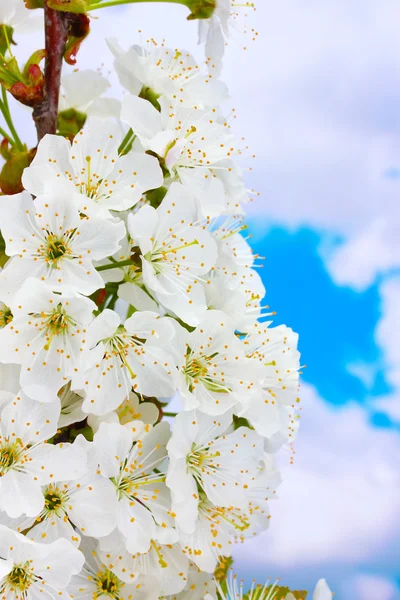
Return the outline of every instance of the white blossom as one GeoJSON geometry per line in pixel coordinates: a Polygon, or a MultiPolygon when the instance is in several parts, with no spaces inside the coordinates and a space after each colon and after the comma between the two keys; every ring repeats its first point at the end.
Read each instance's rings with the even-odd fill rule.
{"type": "Polygon", "coordinates": [[[190,325],[197,325],[207,308],[203,283],[203,278],[213,266],[217,258],[215,242],[203,226],[196,225],[194,202],[189,190],[180,184],[174,183],[157,210],[147,205],[142,207],[135,215],[129,215],[128,228],[134,244],[139,247],[140,253],[143,281],[165,308],[174,312],[177,316],[190,325]]]}
{"type": "Polygon", "coordinates": [[[163,182],[162,172],[156,159],[144,153],[132,152],[124,156],[118,156],[118,149],[122,140],[117,123],[111,120],[104,121],[93,118],[85,128],[79,132],[71,144],[67,139],[54,135],[46,135],[39,144],[35,158],[29,167],[24,171],[23,178],[24,187],[35,196],[46,194],[63,192],[68,194],[79,193],[81,197],[81,211],[86,214],[100,209],[122,211],[130,208],[138,202],[145,191],[160,187],[163,182]]]}
{"type": "Polygon", "coordinates": [[[131,554],[126,548],[125,540],[121,534],[115,531],[106,538],[100,541],[100,558],[122,581],[129,583],[141,582],[143,577],[150,578],[155,591],[159,597],[179,593],[184,589],[188,579],[188,573],[189,563],[179,543],[166,544],[155,539],[151,541],[149,552],[131,554]]]}
{"type": "Polygon", "coordinates": [[[119,117],[121,106],[120,102],[116,99],[102,96],[111,86],[107,78],[97,71],[87,69],[85,70],[75,70],[62,76],[61,84],[60,107],[60,111],[73,109],[85,116],[92,116],[100,118],[119,117]]]}
{"type": "Polygon", "coordinates": [[[58,391],[72,376],[77,374],[81,366],[81,356],[86,343],[87,327],[92,320],[92,313],[95,306],[91,300],[71,292],[55,293],[43,282],[30,277],[19,290],[17,299],[13,299],[12,310],[13,318],[11,322],[0,330],[0,362],[21,364],[21,385],[25,393],[32,398],[45,402],[52,402],[58,391]]]}
{"type": "Polygon", "coordinates": [[[168,173],[172,181],[178,181],[188,187],[195,198],[200,214],[205,217],[212,217],[222,213],[227,209],[227,199],[224,194],[230,189],[224,180],[216,176],[213,171],[221,169],[226,172],[226,177],[229,177],[230,161],[233,156],[241,152],[227,122],[220,122],[214,110],[188,109],[171,103],[165,98],[159,98],[161,113],[147,100],[134,96],[128,96],[123,101],[121,115],[121,119],[130,125],[145,149],[157,154],[161,163],[168,173]]]}
{"type": "Polygon", "coordinates": [[[87,356],[87,369],[84,375],[82,384],[76,384],[86,392],[82,408],[85,412],[100,415],[106,414],[119,407],[128,396],[132,388],[136,391],[148,396],[168,396],[174,394],[177,386],[177,373],[167,348],[173,339],[175,330],[170,319],[160,317],[154,313],[143,311],[134,313],[122,326],[120,317],[113,311],[105,309],[93,322],[88,331],[88,347],[90,351],[87,356]]]}
{"type": "Polygon", "coordinates": [[[86,467],[86,457],[82,450],[69,444],[59,445],[46,444],[46,440],[57,432],[57,422],[60,410],[59,404],[55,402],[48,406],[29,399],[21,392],[2,409],[0,423],[0,510],[4,510],[12,519],[23,514],[36,518],[46,504],[40,486],[47,485],[64,477],[73,479],[82,475],[86,467]]]}
{"type": "Polygon", "coordinates": [[[72,446],[85,460],[80,466],[81,472],[76,472],[74,477],[68,477],[68,473],[62,474],[62,480],[56,480],[41,488],[44,499],[44,506],[40,513],[33,519],[26,519],[20,525],[22,530],[29,530],[27,536],[35,541],[50,543],[60,538],[65,538],[79,547],[82,534],[99,538],[109,535],[114,529],[116,525],[116,513],[117,503],[112,482],[96,473],[88,455],[89,449],[79,437],[72,446]]]}
{"type": "MultiPolygon", "coordinates": [[[[287,427],[287,413],[286,408],[294,408],[298,400],[299,382],[300,355],[297,349],[298,335],[286,326],[270,327],[268,323],[257,323],[243,341],[247,359],[258,367],[262,386],[243,398],[242,407],[239,414],[247,419],[260,435],[269,438],[287,427]]],[[[293,437],[290,433],[288,437],[293,437]]]]}
{"type": "Polygon", "coordinates": [[[84,555],[65,539],[60,539],[50,544],[38,544],[4,526],[0,525],[0,596],[9,600],[35,600],[39,597],[70,599],[70,596],[66,590],[72,576],[80,571],[84,562],[84,555]]]}
{"type": "MultiPolygon", "coordinates": [[[[199,19],[199,43],[205,43],[205,49],[209,70],[217,75],[220,74],[222,67],[222,60],[224,56],[226,43],[231,34],[231,29],[236,29],[235,24],[235,20],[239,17],[239,13],[236,11],[236,7],[254,9],[254,4],[250,2],[237,3],[233,0],[216,0],[216,5],[212,15],[209,19],[199,19]]],[[[251,33],[254,40],[257,34],[252,28],[251,33]]],[[[244,28],[244,32],[247,33],[247,28],[244,28]]]]}
{"type": "Polygon", "coordinates": [[[0,198],[0,224],[6,244],[6,252],[11,258],[0,274],[0,283],[3,294],[15,294],[27,277],[35,277],[42,281],[47,281],[53,290],[60,291],[70,289],[88,295],[103,286],[103,280],[92,263],[118,251],[120,241],[125,235],[125,225],[121,222],[115,222],[94,216],[81,217],[79,213],[79,196],[75,194],[68,194],[37,197],[34,201],[28,192],[12,196],[4,196],[0,198]]]}
{"type": "Polygon", "coordinates": [[[106,40],[115,57],[114,66],[121,84],[132,94],[136,96],[140,95],[155,100],[162,96],[173,102],[178,101],[181,106],[190,107],[216,107],[229,98],[227,88],[224,83],[214,78],[212,74],[204,74],[191,54],[185,50],[174,49],[166,47],[164,43],[158,44],[153,40],[145,47],[135,45],[124,51],[119,45],[116,38],[106,40]]]}
{"type": "Polygon", "coordinates": [[[139,577],[134,583],[127,583],[123,581],[104,564],[100,559],[97,547],[97,542],[88,538],[83,538],[80,548],[86,559],[85,563],[82,570],[79,574],[73,576],[68,587],[68,591],[74,600],[97,600],[102,597],[106,597],[112,600],[131,600],[134,598],[138,600],[157,600],[157,586],[153,585],[150,578],[139,577]]]}
{"type": "Polygon", "coordinates": [[[99,458],[99,468],[103,476],[111,478],[115,486],[115,493],[118,500],[117,513],[117,528],[126,540],[127,550],[132,553],[140,552],[145,553],[149,551],[153,539],[161,539],[166,543],[174,543],[178,537],[173,528],[174,521],[171,515],[169,491],[165,484],[165,475],[157,469],[166,457],[166,445],[170,434],[168,423],[161,423],[148,432],[144,432],[140,439],[129,429],[115,423],[102,423],[94,438],[99,458]]]}
{"type": "Polygon", "coordinates": [[[233,505],[237,508],[247,509],[249,501],[248,492],[258,476],[258,468],[262,453],[262,438],[246,427],[240,427],[234,432],[232,428],[232,414],[229,412],[217,418],[193,410],[177,414],[174,424],[173,434],[167,447],[170,460],[166,480],[172,494],[172,511],[176,513],[177,526],[184,532],[193,533],[198,515],[199,497],[198,489],[202,489],[210,501],[217,506],[228,507],[233,505]]]}
{"type": "Polygon", "coordinates": [[[251,393],[253,389],[257,389],[258,382],[252,367],[245,359],[242,344],[235,334],[235,327],[231,320],[221,311],[207,311],[203,319],[195,330],[190,333],[182,334],[178,363],[179,369],[179,390],[185,410],[197,409],[210,415],[221,415],[238,405],[242,398],[251,393]]]}

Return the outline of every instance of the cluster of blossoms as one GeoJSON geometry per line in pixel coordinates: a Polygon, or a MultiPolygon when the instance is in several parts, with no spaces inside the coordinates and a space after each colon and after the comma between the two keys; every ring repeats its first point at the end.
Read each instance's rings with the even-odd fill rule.
{"type": "MultiPolygon", "coordinates": [[[[255,256],[244,234],[245,206],[249,196],[237,158],[242,152],[221,105],[229,96],[216,67],[212,74],[198,65],[190,53],[154,43],[124,51],[114,39],[107,40],[125,93],[122,103],[102,96],[109,84],[98,72],[76,72],[64,77],[57,134],[45,134],[22,172],[20,192],[0,197],[0,228],[4,251],[0,281],[0,598],[70,597],[75,599],[188,598],[193,600],[225,594],[213,574],[231,555],[235,543],[268,529],[270,505],[281,479],[274,456],[281,447],[294,441],[298,425],[299,357],[296,334],[286,326],[273,326],[263,302],[265,292],[255,256]]],[[[222,39],[231,3],[220,1],[215,16],[201,22],[209,40],[222,39]]],[[[242,593],[228,585],[228,596],[234,600],[242,593]]]]}

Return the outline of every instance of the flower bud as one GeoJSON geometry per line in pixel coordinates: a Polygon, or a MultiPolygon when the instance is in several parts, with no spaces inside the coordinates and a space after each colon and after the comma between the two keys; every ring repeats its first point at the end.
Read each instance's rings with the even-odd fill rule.
{"type": "Polygon", "coordinates": [[[24,169],[30,165],[34,157],[36,149],[20,151],[12,146],[9,150],[8,144],[8,140],[4,139],[0,146],[0,150],[1,154],[6,161],[0,173],[0,187],[3,194],[8,195],[18,194],[24,190],[21,180],[24,169]]]}
{"type": "Polygon", "coordinates": [[[44,97],[45,80],[39,64],[47,54],[45,50],[39,50],[32,54],[21,73],[16,57],[4,60],[3,65],[0,65],[0,83],[19,101],[23,104],[30,107],[34,107],[42,101],[44,97]]]}

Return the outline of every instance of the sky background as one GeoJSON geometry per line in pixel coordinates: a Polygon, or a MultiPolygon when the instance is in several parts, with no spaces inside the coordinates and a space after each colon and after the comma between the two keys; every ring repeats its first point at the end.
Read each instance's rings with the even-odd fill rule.
{"type": "MultiPolygon", "coordinates": [[[[249,152],[242,162],[249,186],[261,194],[250,207],[249,222],[255,250],[266,258],[262,274],[270,307],[278,312],[274,322],[287,324],[300,333],[300,347],[305,365],[302,389],[302,416],[294,466],[289,466],[289,455],[283,457],[284,482],[279,490],[279,499],[272,504],[271,530],[236,550],[236,571],[248,580],[280,577],[283,584],[311,590],[319,577],[326,577],[338,600],[400,600],[400,247],[400,6],[396,0],[257,0],[257,12],[247,20],[260,32],[254,44],[238,30],[228,49],[223,75],[232,97],[226,108],[236,107],[235,131],[246,138],[249,152]]],[[[196,23],[185,22],[186,10],[182,6],[142,4],[98,11],[92,23],[93,34],[84,45],[78,60],[79,68],[100,68],[106,76],[113,65],[104,37],[116,35],[123,48],[151,37],[191,51],[202,61],[203,49],[196,46],[196,23]]],[[[21,39],[16,55],[23,59],[38,46],[39,34],[21,39]]],[[[28,111],[18,113],[22,137],[34,143],[34,133],[28,111]]],[[[119,94],[116,86],[108,95],[119,94]]]]}

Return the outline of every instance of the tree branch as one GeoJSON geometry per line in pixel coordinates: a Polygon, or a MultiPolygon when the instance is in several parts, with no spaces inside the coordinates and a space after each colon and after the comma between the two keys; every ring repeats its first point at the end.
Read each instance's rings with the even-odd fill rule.
{"type": "Polygon", "coordinates": [[[68,39],[71,15],[48,8],[46,0],[44,9],[45,19],[45,41],[47,53],[45,65],[45,97],[42,103],[36,107],[33,112],[33,117],[36,127],[39,142],[47,133],[53,134],[56,132],[61,79],[62,63],[67,41],[68,39]]]}

